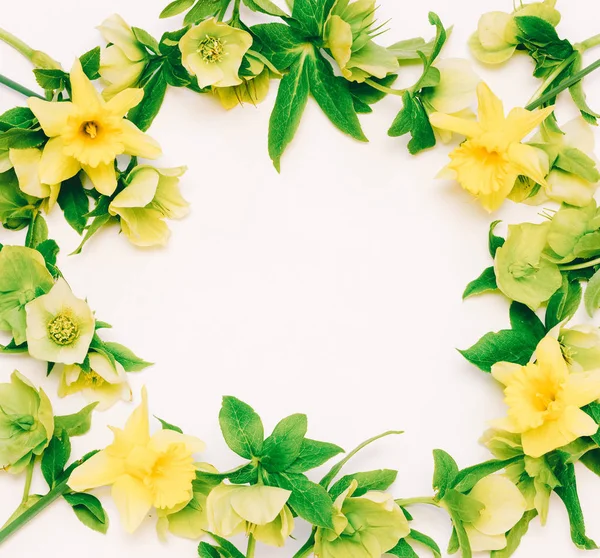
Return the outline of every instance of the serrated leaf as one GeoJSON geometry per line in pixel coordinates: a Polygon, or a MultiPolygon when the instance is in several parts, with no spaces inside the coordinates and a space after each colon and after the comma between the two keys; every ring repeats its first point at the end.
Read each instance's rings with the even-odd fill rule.
{"type": "Polygon", "coordinates": [[[294,0],[292,12],[292,17],[299,25],[302,30],[310,37],[322,37],[324,25],[335,1],[336,0],[294,0]]]}
{"type": "Polygon", "coordinates": [[[345,491],[351,485],[353,481],[357,481],[357,487],[353,495],[356,497],[363,495],[370,490],[381,491],[385,491],[395,482],[398,472],[395,470],[381,469],[372,471],[356,473],[344,476],[340,479],[331,487],[329,491],[331,498],[335,501],[337,497],[345,491]]]}
{"type": "Polygon", "coordinates": [[[62,183],[58,198],[58,203],[64,214],[66,220],[69,224],[77,233],[81,235],[87,226],[89,207],[89,200],[80,178],[76,175],[62,183]]]}
{"type": "Polygon", "coordinates": [[[494,267],[492,266],[485,269],[478,278],[470,282],[465,289],[462,296],[463,300],[473,296],[497,289],[498,288],[496,278],[494,267]]]}
{"type": "Polygon", "coordinates": [[[249,29],[262,47],[262,53],[280,72],[288,68],[303,55],[306,43],[305,37],[297,30],[283,23],[257,24],[249,29]]]}
{"type": "Polygon", "coordinates": [[[177,432],[181,434],[183,433],[182,429],[179,427],[169,423],[160,418],[156,416],[155,417],[161,424],[163,430],[168,430],[177,432]]]}
{"type": "Polygon", "coordinates": [[[159,55],[160,53],[158,41],[149,33],[143,29],[138,27],[132,27],[132,30],[137,40],[155,54],[159,55]]]}
{"type": "Polygon", "coordinates": [[[535,509],[526,511],[521,519],[517,523],[506,535],[507,544],[505,548],[501,550],[491,551],[491,558],[510,558],[517,549],[520,544],[521,540],[528,530],[529,524],[537,515],[537,511],[535,509]]]}
{"type": "Polygon", "coordinates": [[[184,25],[190,25],[197,24],[209,17],[217,14],[222,8],[223,3],[229,4],[230,0],[197,0],[194,6],[189,10],[184,19],[184,25]]]}
{"type": "Polygon", "coordinates": [[[264,442],[264,428],[261,420],[259,416],[252,407],[236,398],[226,395],[223,399],[222,406],[219,415],[219,422],[224,439],[230,449],[243,458],[250,459],[261,456],[264,442]]]}
{"type": "Polygon", "coordinates": [[[433,452],[434,462],[434,470],[432,486],[437,493],[437,497],[442,499],[447,489],[453,485],[453,482],[459,470],[455,460],[446,452],[436,448],[433,452]]]}
{"type": "Polygon", "coordinates": [[[103,342],[103,346],[104,350],[110,353],[114,358],[118,362],[122,365],[126,372],[138,372],[152,365],[153,363],[148,362],[138,357],[128,348],[120,344],[112,342],[103,342]]]}
{"type": "Polygon", "coordinates": [[[579,281],[569,281],[567,277],[563,275],[563,284],[548,301],[545,317],[545,326],[548,331],[561,322],[571,319],[578,309],[582,298],[582,289],[579,281]]]}
{"type": "Polygon", "coordinates": [[[302,445],[307,429],[307,417],[303,414],[295,414],[283,419],[278,423],[272,433],[264,442],[262,451],[261,464],[270,472],[281,472],[286,470],[296,459],[300,453],[302,445]]]}
{"type": "Polygon", "coordinates": [[[499,248],[503,246],[505,242],[504,238],[494,234],[495,227],[502,221],[497,220],[492,222],[489,229],[488,238],[488,245],[490,254],[492,258],[495,258],[496,252],[499,248]]]}
{"type": "Polygon", "coordinates": [[[345,451],[338,446],[330,443],[312,440],[305,438],[303,441],[300,452],[297,458],[290,467],[286,471],[293,473],[302,473],[322,465],[337,455],[345,451]]]}
{"type": "Polygon", "coordinates": [[[408,537],[409,538],[428,548],[433,554],[435,558],[441,558],[441,551],[437,543],[430,537],[418,531],[411,529],[410,533],[408,537]]]}
{"type": "Polygon", "coordinates": [[[96,80],[100,78],[100,72],[99,74],[100,64],[100,57],[101,51],[100,47],[95,47],[95,48],[87,52],[80,57],[81,66],[86,76],[91,80],[96,80]]]}
{"type": "Polygon", "coordinates": [[[43,454],[41,464],[41,468],[43,476],[50,488],[54,487],[57,481],[62,474],[70,456],[71,452],[71,446],[69,436],[66,430],[61,430],[56,432],[43,454]]]}
{"type": "Polygon", "coordinates": [[[140,130],[147,131],[160,110],[167,90],[167,83],[161,67],[153,75],[143,87],[144,92],[144,96],[141,102],[130,110],[127,116],[140,130]]]}
{"type": "Polygon", "coordinates": [[[469,492],[475,485],[478,481],[496,472],[506,468],[507,466],[521,458],[521,456],[516,456],[506,460],[491,460],[463,469],[457,473],[452,484],[453,489],[463,493],[469,492]]]}
{"type": "Polygon", "coordinates": [[[409,92],[405,92],[403,96],[403,107],[392,124],[387,134],[392,137],[397,137],[410,133],[411,139],[408,143],[408,149],[411,154],[416,154],[431,147],[435,146],[436,142],[435,136],[427,114],[419,98],[413,95],[409,92]]]}
{"type": "Polygon", "coordinates": [[[162,11],[159,16],[160,19],[172,17],[179,14],[183,12],[189,8],[194,4],[194,0],[174,0],[165,7],[162,11]]]}
{"type": "Polygon", "coordinates": [[[90,430],[91,426],[93,411],[98,404],[99,403],[95,402],[88,405],[78,412],[73,414],[55,417],[55,428],[57,432],[62,430],[72,437],[84,435],[90,430]]]}
{"type": "Polygon", "coordinates": [[[262,13],[278,17],[289,17],[287,13],[282,10],[272,2],[269,0],[243,0],[244,4],[250,9],[256,12],[262,13]]]}
{"type": "Polygon", "coordinates": [[[63,496],[72,508],[79,520],[86,526],[91,529],[106,535],[109,525],[109,521],[105,511],[100,501],[93,495],[85,493],[70,493],[63,496]]]}

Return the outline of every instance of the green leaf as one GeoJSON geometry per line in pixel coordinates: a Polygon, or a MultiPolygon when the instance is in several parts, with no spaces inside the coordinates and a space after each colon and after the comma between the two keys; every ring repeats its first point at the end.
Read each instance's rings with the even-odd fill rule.
{"type": "Polygon", "coordinates": [[[87,52],[80,57],[80,61],[84,72],[89,79],[93,81],[100,78],[99,68],[100,70],[100,57],[101,51],[100,47],[95,47],[95,48],[87,52]]]}
{"type": "Polygon", "coordinates": [[[413,549],[408,542],[404,539],[400,539],[396,545],[391,549],[386,552],[386,554],[402,558],[419,558],[417,553],[413,549]]]}
{"type": "Polygon", "coordinates": [[[528,363],[537,346],[537,342],[533,342],[531,338],[525,337],[520,333],[512,330],[501,330],[497,332],[490,332],[486,334],[474,345],[468,349],[459,351],[467,360],[485,372],[490,372],[493,365],[499,362],[510,362],[523,365],[528,363]]]}
{"type": "Polygon", "coordinates": [[[590,182],[595,183],[600,180],[600,174],[597,169],[595,161],[579,149],[572,147],[564,147],[559,153],[554,163],[555,167],[572,174],[590,182]]]}
{"type": "Polygon", "coordinates": [[[367,141],[362,129],[355,110],[353,101],[347,83],[345,79],[334,75],[331,65],[319,54],[314,57],[308,56],[309,68],[310,92],[331,122],[343,132],[360,141],[367,141]]]}
{"type": "Polygon", "coordinates": [[[161,54],[160,53],[158,41],[149,33],[143,29],[136,27],[132,27],[132,30],[136,38],[140,43],[146,47],[152,52],[157,55],[161,54]]]}
{"type": "Polygon", "coordinates": [[[69,80],[68,74],[62,70],[58,69],[34,69],[33,71],[37,82],[45,91],[59,91],[64,89],[69,80]]]}
{"type": "Polygon", "coordinates": [[[580,460],[587,468],[598,476],[600,476],[600,449],[597,449],[590,451],[583,455],[580,460]]]}
{"type": "Polygon", "coordinates": [[[239,551],[232,543],[221,537],[209,531],[206,532],[220,545],[219,552],[226,558],[245,558],[244,554],[239,551]]]}
{"type": "Polygon", "coordinates": [[[35,116],[29,108],[25,107],[15,107],[3,113],[0,117],[0,131],[5,131],[11,128],[17,128],[26,129],[31,127],[36,119],[35,116]]]}
{"type": "Polygon", "coordinates": [[[38,245],[48,239],[48,229],[46,221],[41,213],[37,213],[27,232],[25,245],[32,248],[37,248],[38,245]]]}
{"type": "Polygon", "coordinates": [[[219,416],[219,422],[224,439],[230,449],[243,458],[250,459],[261,456],[264,442],[264,428],[261,420],[259,416],[252,407],[236,398],[231,396],[224,396],[219,416]]]}
{"type": "Polygon", "coordinates": [[[569,463],[556,468],[554,472],[561,485],[553,489],[564,503],[569,517],[571,536],[572,540],[579,549],[591,550],[599,548],[594,541],[587,537],[583,513],[580,504],[577,488],[574,465],[569,463]]]}
{"type": "Polygon", "coordinates": [[[501,550],[491,551],[491,558],[510,558],[517,549],[520,544],[521,540],[528,530],[529,524],[537,515],[537,511],[534,509],[525,512],[523,516],[511,530],[506,534],[507,544],[505,548],[501,550]]]}
{"type": "Polygon", "coordinates": [[[314,526],[329,529],[334,529],[333,519],[336,512],[331,498],[325,489],[321,486],[309,480],[304,474],[279,473],[269,477],[275,480],[278,486],[292,492],[288,504],[295,512],[295,513],[314,526]]]}
{"type": "Polygon", "coordinates": [[[459,470],[455,460],[446,452],[436,448],[433,452],[434,462],[433,488],[437,493],[437,498],[442,499],[447,489],[453,486],[453,482],[459,470]]]}
{"type": "Polygon", "coordinates": [[[278,423],[273,432],[264,442],[262,451],[261,464],[270,472],[281,472],[286,470],[296,459],[299,456],[304,438],[307,430],[307,417],[303,414],[295,414],[283,419],[278,423]]]}
{"type": "Polygon", "coordinates": [[[41,466],[43,477],[51,488],[55,487],[57,480],[62,474],[70,456],[71,452],[71,445],[69,435],[65,429],[55,433],[48,446],[45,450],[42,457],[41,466]]]}
{"type": "MultiPolygon", "coordinates": [[[[374,104],[382,100],[388,94],[377,89],[366,83],[352,82],[347,82],[354,104],[355,112],[362,113],[368,113],[372,112],[370,105],[374,104]]],[[[391,74],[381,79],[375,78],[371,78],[371,80],[385,87],[390,87],[397,79],[397,74],[391,74]]]]}
{"type": "Polygon", "coordinates": [[[518,37],[523,41],[536,43],[536,45],[543,47],[555,43],[562,42],[554,26],[542,18],[534,16],[519,16],[514,18],[518,28],[519,33],[518,37]]]}
{"type": "Polygon", "coordinates": [[[510,320],[513,330],[529,337],[537,343],[546,335],[546,330],[540,319],[538,317],[530,308],[523,304],[516,302],[512,302],[509,311],[510,320]]]}
{"type": "Polygon", "coordinates": [[[155,417],[161,424],[163,430],[169,430],[177,432],[181,434],[183,434],[183,432],[181,428],[172,424],[171,424],[156,416],[155,417]]]}
{"type": "MultiPolygon", "coordinates": [[[[580,80],[569,88],[571,96],[575,104],[585,118],[594,125],[597,118],[600,118],[600,114],[595,111],[588,105],[583,87],[583,80],[580,80]]],[[[575,74],[582,70],[583,62],[581,53],[577,53],[573,66],[572,73],[575,74]]]]}
{"type": "Polygon", "coordinates": [[[548,302],[545,317],[545,326],[548,331],[561,322],[572,318],[578,309],[582,298],[582,289],[579,281],[569,281],[567,277],[563,275],[563,283],[560,289],[552,296],[548,302]]]}
{"type": "Polygon", "coordinates": [[[309,71],[305,56],[298,59],[291,67],[289,73],[284,76],[280,83],[274,107],[269,123],[269,154],[276,169],[280,172],[281,158],[287,146],[292,140],[298,128],[309,94],[309,71]]]}
{"type": "Polygon", "coordinates": [[[441,558],[441,551],[439,547],[435,541],[430,537],[420,532],[413,529],[407,537],[425,546],[430,549],[433,554],[435,558],[441,558]]]}
{"type": "Polygon", "coordinates": [[[80,177],[77,175],[62,183],[58,199],[58,203],[64,214],[65,218],[69,224],[80,236],[86,228],[88,219],[87,214],[89,211],[89,200],[81,181],[80,177]]]}
{"type": "Polygon", "coordinates": [[[120,344],[112,342],[103,342],[103,346],[104,350],[110,353],[114,358],[118,362],[122,365],[126,372],[138,372],[152,365],[153,363],[148,362],[138,357],[128,348],[120,344]]]}
{"type": "MultiPolygon", "coordinates": [[[[594,401],[581,409],[592,418],[596,423],[596,424],[600,425],[600,402],[594,401]]],[[[598,430],[596,433],[590,436],[594,442],[598,445],[600,445],[600,433],[598,430]]]]}
{"type": "Polygon", "coordinates": [[[93,495],[85,493],[70,493],[63,496],[72,508],[79,520],[86,526],[91,529],[106,535],[109,525],[109,521],[101,502],[93,495]]]}
{"type": "Polygon", "coordinates": [[[198,554],[200,558],[221,558],[221,556],[217,550],[213,546],[208,543],[204,542],[200,542],[198,548],[198,554]]]}
{"type": "Polygon", "coordinates": [[[436,142],[435,136],[427,114],[420,99],[407,91],[403,96],[403,107],[392,124],[387,134],[392,137],[398,137],[410,133],[411,139],[408,143],[408,149],[411,154],[415,154],[421,151],[429,148],[435,146],[436,142]]]}
{"type": "Polygon", "coordinates": [[[331,10],[335,0],[295,0],[293,6],[292,13],[292,17],[298,24],[308,37],[321,37],[323,33],[324,24],[331,10]]]}
{"type": "Polygon", "coordinates": [[[282,71],[288,68],[301,57],[305,49],[306,41],[303,35],[297,30],[282,23],[271,23],[267,24],[258,24],[249,29],[263,48],[262,54],[267,57],[278,70],[282,71]]]}
{"type": "Polygon", "coordinates": [[[65,431],[70,437],[80,436],[88,433],[91,427],[93,411],[98,404],[99,403],[95,402],[88,405],[78,412],[73,414],[55,417],[55,432],[65,431]]]}
{"type": "Polygon", "coordinates": [[[47,239],[36,246],[36,250],[44,257],[48,271],[56,278],[60,276],[60,272],[56,266],[57,258],[60,249],[58,245],[55,241],[51,239],[47,239]]]}
{"type": "Polygon", "coordinates": [[[194,4],[194,0],[174,0],[165,7],[162,11],[158,17],[162,19],[172,17],[179,14],[183,12],[189,8],[194,4]]]}
{"type": "Polygon", "coordinates": [[[494,234],[495,227],[502,221],[497,220],[492,222],[489,229],[488,238],[489,251],[492,258],[495,258],[496,252],[499,248],[503,246],[505,242],[504,238],[494,234]]]}
{"type": "Polygon", "coordinates": [[[157,70],[154,74],[144,86],[144,96],[141,102],[135,107],[130,110],[127,116],[140,130],[147,131],[154,119],[157,115],[163,103],[167,88],[167,83],[163,71],[157,70]]]}
{"type": "Polygon", "coordinates": [[[40,146],[47,138],[41,130],[33,130],[27,129],[13,128],[1,133],[0,134],[0,150],[6,151],[12,148],[19,149],[23,149],[40,146]]]}
{"type": "Polygon", "coordinates": [[[297,458],[287,470],[289,473],[302,473],[322,465],[337,455],[345,451],[338,446],[330,443],[312,440],[305,438],[302,443],[300,452],[297,458]]]}
{"type": "Polygon", "coordinates": [[[80,254],[84,246],[91,237],[101,228],[113,219],[111,215],[107,213],[96,216],[88,227],[85,235],[82,240],[80,244],[72,254],[80,254]]]}
{"type": "Polygon", "coordinates": [[[595,272],[595,273],[589,281],[585,290],[584,297],[584,301],[585,307],[589,315],[592,317],[595,311],[600,305],[600,270],[595,272]]]}
{"type": "MultiPolygon", "coordinates": [[[[184,19],[184,25],[190,25],[199,23],[208,17],[216,15],[221,9],[223,2],[220,0],[197,0],[196,3],[190,11],[186,15],[184,19]]],[[[228,4],[230,1],[226,0],[228,4]]]]}
{"type": "Polygon", "coordinates": [[[463,300],[482,293],[498,289],[494,267],[492,266],[485,269],[478,278],[470,282],[467,286],[462,296],[463,300]]]}
{"type": "Polygon", "coordinates": [[[519,460],[523,456],[516,456],[506,460],[491,460],[461,470],[455,477],[452,487],[456,490],[462,493],[469,492],[475,485],[480,480],[492,474],[505,468],[512,463],[519,460]]]}
{"type": "Polygon", "coordinates": [[[363,495],[369,491],[373,490],[378,491],[385,491],[395,482],[398,472],[395,470],[381,469],[372,471],[356,473],[344,476],[333,485],[329,491],[331,497],[334,501],[341,494],[355,481],[358,483],[357,488],[353,494],[356,497],[363,495]]]}
{"type": "Polygon", "coordinates": [[[256,12],[262,13],[278,17],[284,17],[289,16],[282,10],[277,6],[269,0],[243,0],[244,4],[250,9],[256,12]]]}

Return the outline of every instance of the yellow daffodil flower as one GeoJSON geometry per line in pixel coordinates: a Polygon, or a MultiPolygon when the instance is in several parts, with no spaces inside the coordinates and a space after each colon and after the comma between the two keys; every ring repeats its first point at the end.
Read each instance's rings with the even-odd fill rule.
{"type": "Polygon", "coordinates": [[[250,486],[221,484],[213,489],[208,496],[206,504],[208,519],[212,531],[221,536],[228,537],[241,533],[253,534],[255,539],[270,546],[283,546],[294,529],[294,520],[291,512],[286,504],[292,492],[280,488],[262,485],[254,485],[250,486]]]}
{"type": "Polygon", "coordinates": [[[518,177],[522,174],[545,186],[545,177],[548,172],[549,162],[546,153],[532,146],[520,142],[552,113],[553,107],[544,108],[538,111],[528,111],[522,108],[514,108],[505,118],[502,101],[496,97],[485,83],[481,82],[477,89],[479,105],[478,112],[478,122],[437,112],[430,115],[431,122],[434,127],[465,135],[468,139],[450,154],[450,162],[441,176],[457,180],[461,186],[478,198],[485,209],[491,212],[499,208],[513,188],[518,177]]]}
{"type": "Polygon", "coordinates": [[[30,355],[35,358],[49,362],[68,364],[82,363],[87,355],[95,330],[95,321],[93,313],[86,301],[76,298],[64,279],[60,278],[47,294],[37,297],[26,305],[26,336],[30,355]]]}
{"type": "Polygon", "coordinates": [[[59,397],[64,397],[79,392],[90,402],[98,402],[96,409],[101,411],[109,408],[120,400],[131,401],[132,395],[131,389],[128,383],[126,373],[122,365],[118,362],[111,363],[107,357],[99,353],[91,352],[88,356],[90,370],[86,371],[78,364],[66,365],[57,370],[61,378],[58,390],[59,397]]]}
{"type": "Polygon", "coordinates": [[[117,14],[113,14],[98,27],[104,39],[110,45],[101,51],[101,62],[99,72],[102,78],[107,84],[102,94],[105,99],[110,99],[116,94],[125,89],[137,86],[140,78],[145,69],[150,57],[144,45],[138,41],[130,26],[117,14]]]}
{"type": "Polygon", "coordinates": [[[106,102],[84,73],[80,62],[76,59],[70,74],[72,90],[71,102],[50,102],[35,98],[29,98],[29,107],[38,119],[44,132],[50,139],[44,147],[40,163],[40,181],[44,184],[57,184],[73,176],[83,169],[99,193],[106,195],[112,195],[117,185],[114,163],[116,156],[124,154],[154,159],[161,155],[161,150],[157,142],[142,132],[131,122],[123,118],[129,110],[139,104],[143,97],[142,89],[125,89],[106,102]]]}
{"type": "Polygon", "coordinates": [[[492,376],[504,385],[505,401],[508,406],[508,417],[494,422],[494,427],[500,428],[509,432],[521,434],[523,450],[526,455],[533,457],[540,457],[551,451],[568,444],[583,436],[590,436],[598,432],[598,426],[594,420],[583,411],[582,407],[600,398],[600,370],[574,373],[570,373],[558,341],[548,335],[539,344],[536,350],[537,361],[523,366],[505,362],[497,363],[492,368],[492,376]]]}
{"type": "Polygon", "coordinates": [[[83,491],[102,486],[112,486],[112,495],[126,530],[131,533],[136,530],[153,507],[160,509],[174,508],[190,501],[193,495],[192,486],[196,471],[192,454],[204,450],[204,443],[195,437],[187,436],[171,430],[162,430],[150,436],[147,394],[145,388],[142,392],[142,402],[128,420],[124,429],[112,428],[115,438],[113,443],[74,470],[69,481],[69,486],[75,491],[83,491]]]}
{"type": "Polygon", "coordinates": [[[506,533],[520,520],[527,508],[527,502],[515,484],[506,477],[501,475],[490,475],[477,482],[471,491],[469,495],[484,505],[479,517],[471,523],[464,524],[471,547],[474,552],[501,550],[507,546],[506,533]]]}
{"type": "Polygon", "coordinates": [[[221,87],[237,86],[243,83],[238,74],[244,56],[251,46],[253,41],[252,36],[246,31],[235,28],[211,18],[190,29],[180,40],[179,45],[182,55],[182,64],[191,74],[196,76],[199,87],[203,88],[208,86],[221,87]]]}

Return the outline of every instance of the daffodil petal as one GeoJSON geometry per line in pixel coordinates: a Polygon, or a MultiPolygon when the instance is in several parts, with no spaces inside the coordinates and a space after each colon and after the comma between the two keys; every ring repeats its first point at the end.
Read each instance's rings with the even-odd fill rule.
{"type": "Polygon", "coordinates": [[[107,486],[113,484],[124,472],[124,460],[112,456],[105,450],[96,454],[74,470],[69,479],[68,483],[70,488],[76,491],[83,491],[102,486],[107,486]]]}
{"type": "Polygon", "coordinates": [[[31,96],[28,100],[29,107],[39,121],[44,132],[47,136],[52,138],[61,134],[65,128],[67,120],[73,111],[73,104],[70,102],[56,102],[46,101],[31,96]]]}
{"type": "Polygon", "coordinates": [[[481,127],[486,130],[493,129],[498,129],[505,121],[503,103],[491,90],[485,82],[480,82],[477,87],[478,107],[478,114],[481,127]]]}
{"type": "Polygon", "coordinates": [[[84,165],[82,167],[84,171],[88,176],[93,184],[95,189],[102,194],[107,196],[111,196],[117,188],[117,180],[113,161],[109,163],[100,163],[95,167],[84,165]]]}
{"type": "Polygon", "coordinates": [[[125,530],[129,533],[133,533],[141,524],[152,507],[152,493],[142,482],[128,475],[123,475],[113,485],[112,492],[112,496],[121,517],[125,530]]]}
{"type": "Polygon", "coordinates": [[[205,443],[199,439],[193,436],[185,435],[175,431],[163,429],[155,433],[151,438],[149,443],[150,447],[160,452],[166,450],[171,444],[184,444],[189,453],[196,453],[203,452],[206,447],[205,443]]]}
{"type": "Polygon", "coordinates": [[[594,371],[574,373],[570,374],[569,379],[564,391],[564,398],[565,404],[575,406],[580,408],[600,398],[600,370],[594,370],[594,371]]]}
{"type": "Polygon", "coordinates": [[[508,151],[508,156],[512,164],[516,166],[519,171],[519,173],[532,179],[539,184],[543,185],[547,184],[545,178],[549,169],[549,163],[548,156],[545,151],[532,146],[515,142],[510,145],[508,151]]]}
{"type": "Polygon", "coordinates": [[[65,154],[63,140],[57,137],[49,140],[44,148],[40,162],[40,181],[46,184],[58,184],[76,175],[81,169],[80,163],[74,158],[65,154]]]}
{"type": "Polygon", "coordinates": [[[509,134],[512,141],[520,141],[524,138],[548,117],[554,110],[554,106],[550,106],[542,109],[531,111],[525,109],[521,107],[517,107],[512,109],[507,116],[506,121],[506,133],[509,134]]]}
{"type": "Polygon", "coordinates": [[[479,124],[475,121],[457,117],[450,115],[437,112],[433,112],[429,117],[431,125],[437,128],[450,131],[456,133],[466,136],[468,138],[481,134],[482,130],[479,124]]]}
{"type": "Polygon", "coordinates": [[[144,90],[140,88],[128,88],[114,95],[106,104],[106,108],[119,117],[124,117],[130,109],[138,105],[144,97],[144,90]]]}
{"type": "Polygon", "coordinates": [[[129,418],[123,431],[123,434],[130,440],[134,441],[138,445],[146,444],[150,438],[149,429],[148,406],[148,398],[145,386],[142,390],[142,402],[133,412],[129,418]]]}
{"type": "Polygon", "coordinates": [[[126,154],[151,159],[155,159],[161,156],[162,151],[158,142],[140,130],[130,121],[124,120],[122,124],[122,131],[121,140],[124,146],[124,151],[126,154]]]}
{"type": "Polygon", "coordinates": [[[93,84],[85,74],[79,59],[75,59],[70,74],[72,93],[71,97],[74,105],[83,108],[87,111],[93,112],[99,109],[104,103],[100,95],[93,84]]]}
{"type": "Polygon", "coordinates": [[[27,149],[10,149],[9,154],[10,159],[18,179],[19,187],[26,194],[39,198],[45,198],[50,195],[50,186],[41,183],[39,175],[39,167],[42,155],[42,151],[35,148],[27,149]]]}
{"type": "Polygon", "coordinates": [[[491,369],[491,373],[494,378],[498,381],[504,385],[508,385],[510,381],[514,374],[520,371],[522,367],[518,364],[506,362],[500,362],[493,365],[491,369]]]}

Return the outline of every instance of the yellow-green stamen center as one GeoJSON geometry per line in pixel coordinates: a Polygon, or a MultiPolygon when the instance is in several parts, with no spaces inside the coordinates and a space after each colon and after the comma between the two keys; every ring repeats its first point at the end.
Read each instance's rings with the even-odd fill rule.
{"type": "Polygon", "coordinates": [[[51,340],[59,345],[64,346],[72,344],[77,338],[79,334],[79,329],[77,324],[68,313],[60,313],[49,322],[48,327],[48,333],[51,340]]]}
{"type": "Polygon", "coordinates": [[[198,52],[201,56],[204,62],[211,63],[221,62],[224,52],[224,45],[220,38],[218,38],[207,36],[199,43],[198,52]]]}
{"type": "Polygon", "coordinates": [[[83,372],[82,376],[82,380],[85,386],[90,387],[97,387],[102,386],[105,382],[104,378],[103,378],[94,371],[88,372],[83,372]]]}
{"type": "Polygon", "coordinates": [[[84,123],[82,127],[83,133],[91,139],[95,139],[98,135],[99,127],[97,123],[93,121],[89,121],[84,123]]]}

